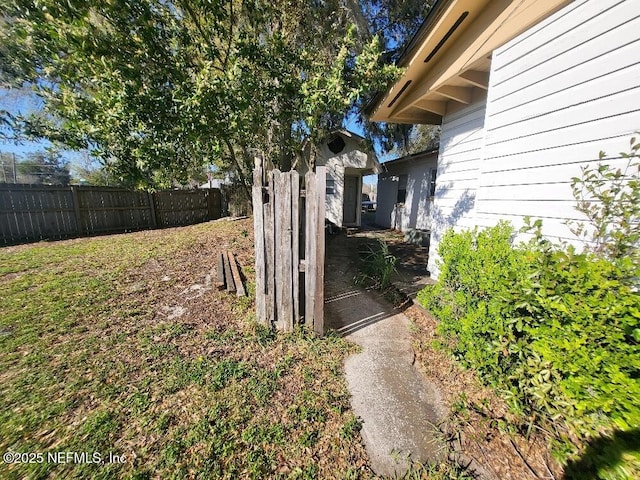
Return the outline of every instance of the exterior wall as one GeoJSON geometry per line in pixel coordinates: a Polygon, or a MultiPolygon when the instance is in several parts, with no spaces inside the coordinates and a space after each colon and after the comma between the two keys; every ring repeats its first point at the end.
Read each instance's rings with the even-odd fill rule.
{"type": "Polygon", "coordinates": [[[636,2],[613,0],[577,0],[495,51],[493,55],[485,119],[472,119],[473,105],[444,121],[439,163],[439,184],[436,191],[434,222],[439,227],[433,230],[429,266],[433,276],[437,276],[435,247],[447,226],[458,228],[495,225],[500,219],[509,220],[518,229],[526,215],[543,220],[543,231],[547,236],[579,244],[564,223],[569,219],[581,219],[570,189],[571,178],[580,175],[581,166],[599,162],[599,151],[608,153],[607,164],[624,168],[627,162],[617,153],[627,151],[630,136],[640,129],[640,22],[636,2]],[[465,194],[468,202],[460,202],[465,194]],[[481,156],[475,148],[482,148],[481,156]]]}
{"type": "MultiPolygon", "coordinates": [[[[361,197],[362,179],[359,170],[367,168],[368,156],[364,153],[360,151],[346,151],[352,146],[348,143],[345,149],[346,153],[336,155],[317,163],[326,165],[327,169],[327,175],[334,179],[335,190],[333,194],[327,193],[325,202],[326,218],[339,227],[345,226],[343,220],[344,188],[344,179],[345,175],[357,176],[361,179],[358,188],[359,199],[361,197]]],[[[358,207],[357,212],[357,220],[356,224],[360,226],[360,210],[358,207]]]]}
{"type": "Polygon", "coordinates": [[[458,230],[475,226],[475,206],[484,137],[485,101],[469,106],[443,119],[438,164],[438,175],[432,208],[430,250],[428,268],[433,277],[437,277],[438,271],[436,260],[438,244],[447,228],[453,227],[458,230]]]}
{"type": "MultiPolygon", "coordinates": [[[[362,146],[358,138],[341,135],[346,144],[341,154],[335,154],[330,151],[326,143],[320,145],[316,161],[318,165],[327,167],[327,179],[334,179],[334,193],[327,193],[325,199],[325,218],[340,228],[345,226],[343,220],[344,188],[344,179],[345,175],[357,176],[361,179],[358,188],[358,199],[361,198],[362,180],[362,172],[374,170],[377,166],[375,158],[361,151],[362,146]]],[[[308,169],[307,164],[301,164],[297,168],[301,175],[305,175],[308,169]]],[[[356,212],[357,222],[349,225],[360,225],[361,219],[359,207],[356,212]]]]}
{"type": "Polygon", "coordinates": [[[335,164],[330,167],[327,165],[327,180],[330,176],[334,181],[334,193],[327,192],[325,196],[325,218],[337,226],[342,228],[343,216],[344,186],[344,167],[339,164],[335,164]]]}
{"type": "Polygon", "coordinates": [[[387,172],[378,175],[378,200],[376,214],[376,224],[389,228],[397,229],[404,232],[413,229],[423,229],[427,230],[431,228],[431,206],[432,200],[429,195],[430,177],[430,171],[437,166],[437,158],[433,155],[427,157],[412,159],[387,165],[387,172]],[[407,175],[407,192],[404,206],[397,206],[398,175],[407,175]]]}
{"type": "Polygon", "coordinates": [[[640,19],[637,2],[614,0],[579,0],[569,5],[548,19],[494,52],[491,71],[486,122],[486,136],[476,209],[476,222],[482,226],[495,224],[500,219],[510,220],[518,229],[525,215],[543,219],[543,231],[547,236],[578,243],[565,224],[566,219],[580,219],[570,187],[571,177],[580,176],[582,166],[599,161],[599,151],[608,153],[608,164],[623,167],[627,164],[618,153],[628,149],[630,134],[640,129],[640,19]]]}
{"type": "Polygon", "coordinates": [[[398,181],[394,179],[394,175],[386,172],[378,175],[378,181],[377,185],[378,197],[376,208],[375,223],[380,226],[388,228],[397,228],[392,221],[392,217],[397,197],[398,181]]]}

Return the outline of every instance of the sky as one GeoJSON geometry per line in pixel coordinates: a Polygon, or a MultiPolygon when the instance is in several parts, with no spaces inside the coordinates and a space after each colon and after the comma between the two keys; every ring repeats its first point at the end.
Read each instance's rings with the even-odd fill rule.
{"type": "MultiPolygon", "coordinates": [[[[27,114],[41,109],[43,105],[37,96],[27,89],[0,89],[0,108],[9,111],[12,115],[27,114]]],[[[5,153],[14,153],[18,159],[30,153],[40,151],[52,146],[50,142],[44,140],[36,142],[25,141],[17,143],[12,141],[7,141],[0,139],[0,152],[5,153]]],[[[73,164],[82,162],[86,157],[86,152],[79,152],[67,150],[61,151],[63,158],[73,164]]]]}

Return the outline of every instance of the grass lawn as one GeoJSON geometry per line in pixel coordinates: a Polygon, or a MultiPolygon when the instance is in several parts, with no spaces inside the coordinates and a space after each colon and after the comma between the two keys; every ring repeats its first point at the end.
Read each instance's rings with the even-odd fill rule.
{"type": "Polygon", "coordinates": [[[291,478],[366,478],[372,476],[360,440],[358,422],[350,411],[349,396],[342,373],[343,359],[354,350],[346,341],[331,337],[320,339],[301,333],[275,334],[252,321],[253,302],[211,288],[209,274],[217,252],[226,247],[237,252],[252,291],[252,220],[211,222],[190,227],[0,248],[0,451],[44,453],[44,462],[10,464],[0,463],[0,478],[291,478]],[[46,454],[72,451],[100,454],[101,463],[47,462],[46,454]],[[109,463],[109,454],[123,455],[124,463],[109,463]]]}

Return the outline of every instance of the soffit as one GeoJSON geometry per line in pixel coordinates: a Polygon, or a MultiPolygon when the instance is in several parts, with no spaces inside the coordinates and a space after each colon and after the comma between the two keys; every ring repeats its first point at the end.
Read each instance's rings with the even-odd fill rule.
{"type": "Polygon", "coordinates": [[[412,48],[407,57],[402,58],[398,64],[406,67],[404,74],[385,94],[380,97],[370,116],[372,121],[417,124],[440,124],[443,116],[486,97],[488,87],[492,52],[573,0],[441,0],[437,18],[431,18],[426,30],[418,33],[423,39],[420,45],[412,48]]]}

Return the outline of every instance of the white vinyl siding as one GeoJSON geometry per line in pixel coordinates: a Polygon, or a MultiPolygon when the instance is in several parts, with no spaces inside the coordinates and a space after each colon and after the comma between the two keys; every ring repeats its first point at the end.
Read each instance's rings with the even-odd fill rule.
{"type": "Polygon", "coordinates": [[[437,250],[439,242],[444,232],[451,227],[458,229],[472,227],[475,223],[475,205],[482,152],[484,130],[485,102],[472,105],[443,119],[438,164],[438,175],[431,215],[431,230],[430,249],[428,269],[433,277],[437,277],[437,250]]]}
{"type": "Polygon", "coordinates": [[[519,228],[525,215],[543,219],[543,232],[549,236],[577,243],[564,223],[568,219],[581,219],[570,188],[571,178],[580,175],[580,167],[599,161],[600,150],[607,152],[607,163],[614,166],[627,165],[618,152],[628,151],[628,141],[633,132],[640,130],[640,11],[636,2],[615,0],[577,0],[493,53],[485,126],[485,142],[476,205],[476,223],[481,226],[493,225],[500,219],[508,219],[519,228]]]}
{"type": "Polygon", "coordinates": [[[626,0],[577,0],[493,52],[487,103],[472,105],[450,117],[444,117],[434,212],[429,268],[437,278],[436,249],[442,234],[448,227],[461,228],[490,226],[506,219],[519,229],[526,215],[543,220],[543,232],[550,237],[578,244],[565,224],[567,220],[583,218],[576,209],[570,186],[572,177],[581,175],[581,167],[599,162],[599,151],[607,152],[606,164],[621,168],[628,163],[619,153],[628,151],[630,136],[640,130],[640,13],[637,2],[626,0]]]}

